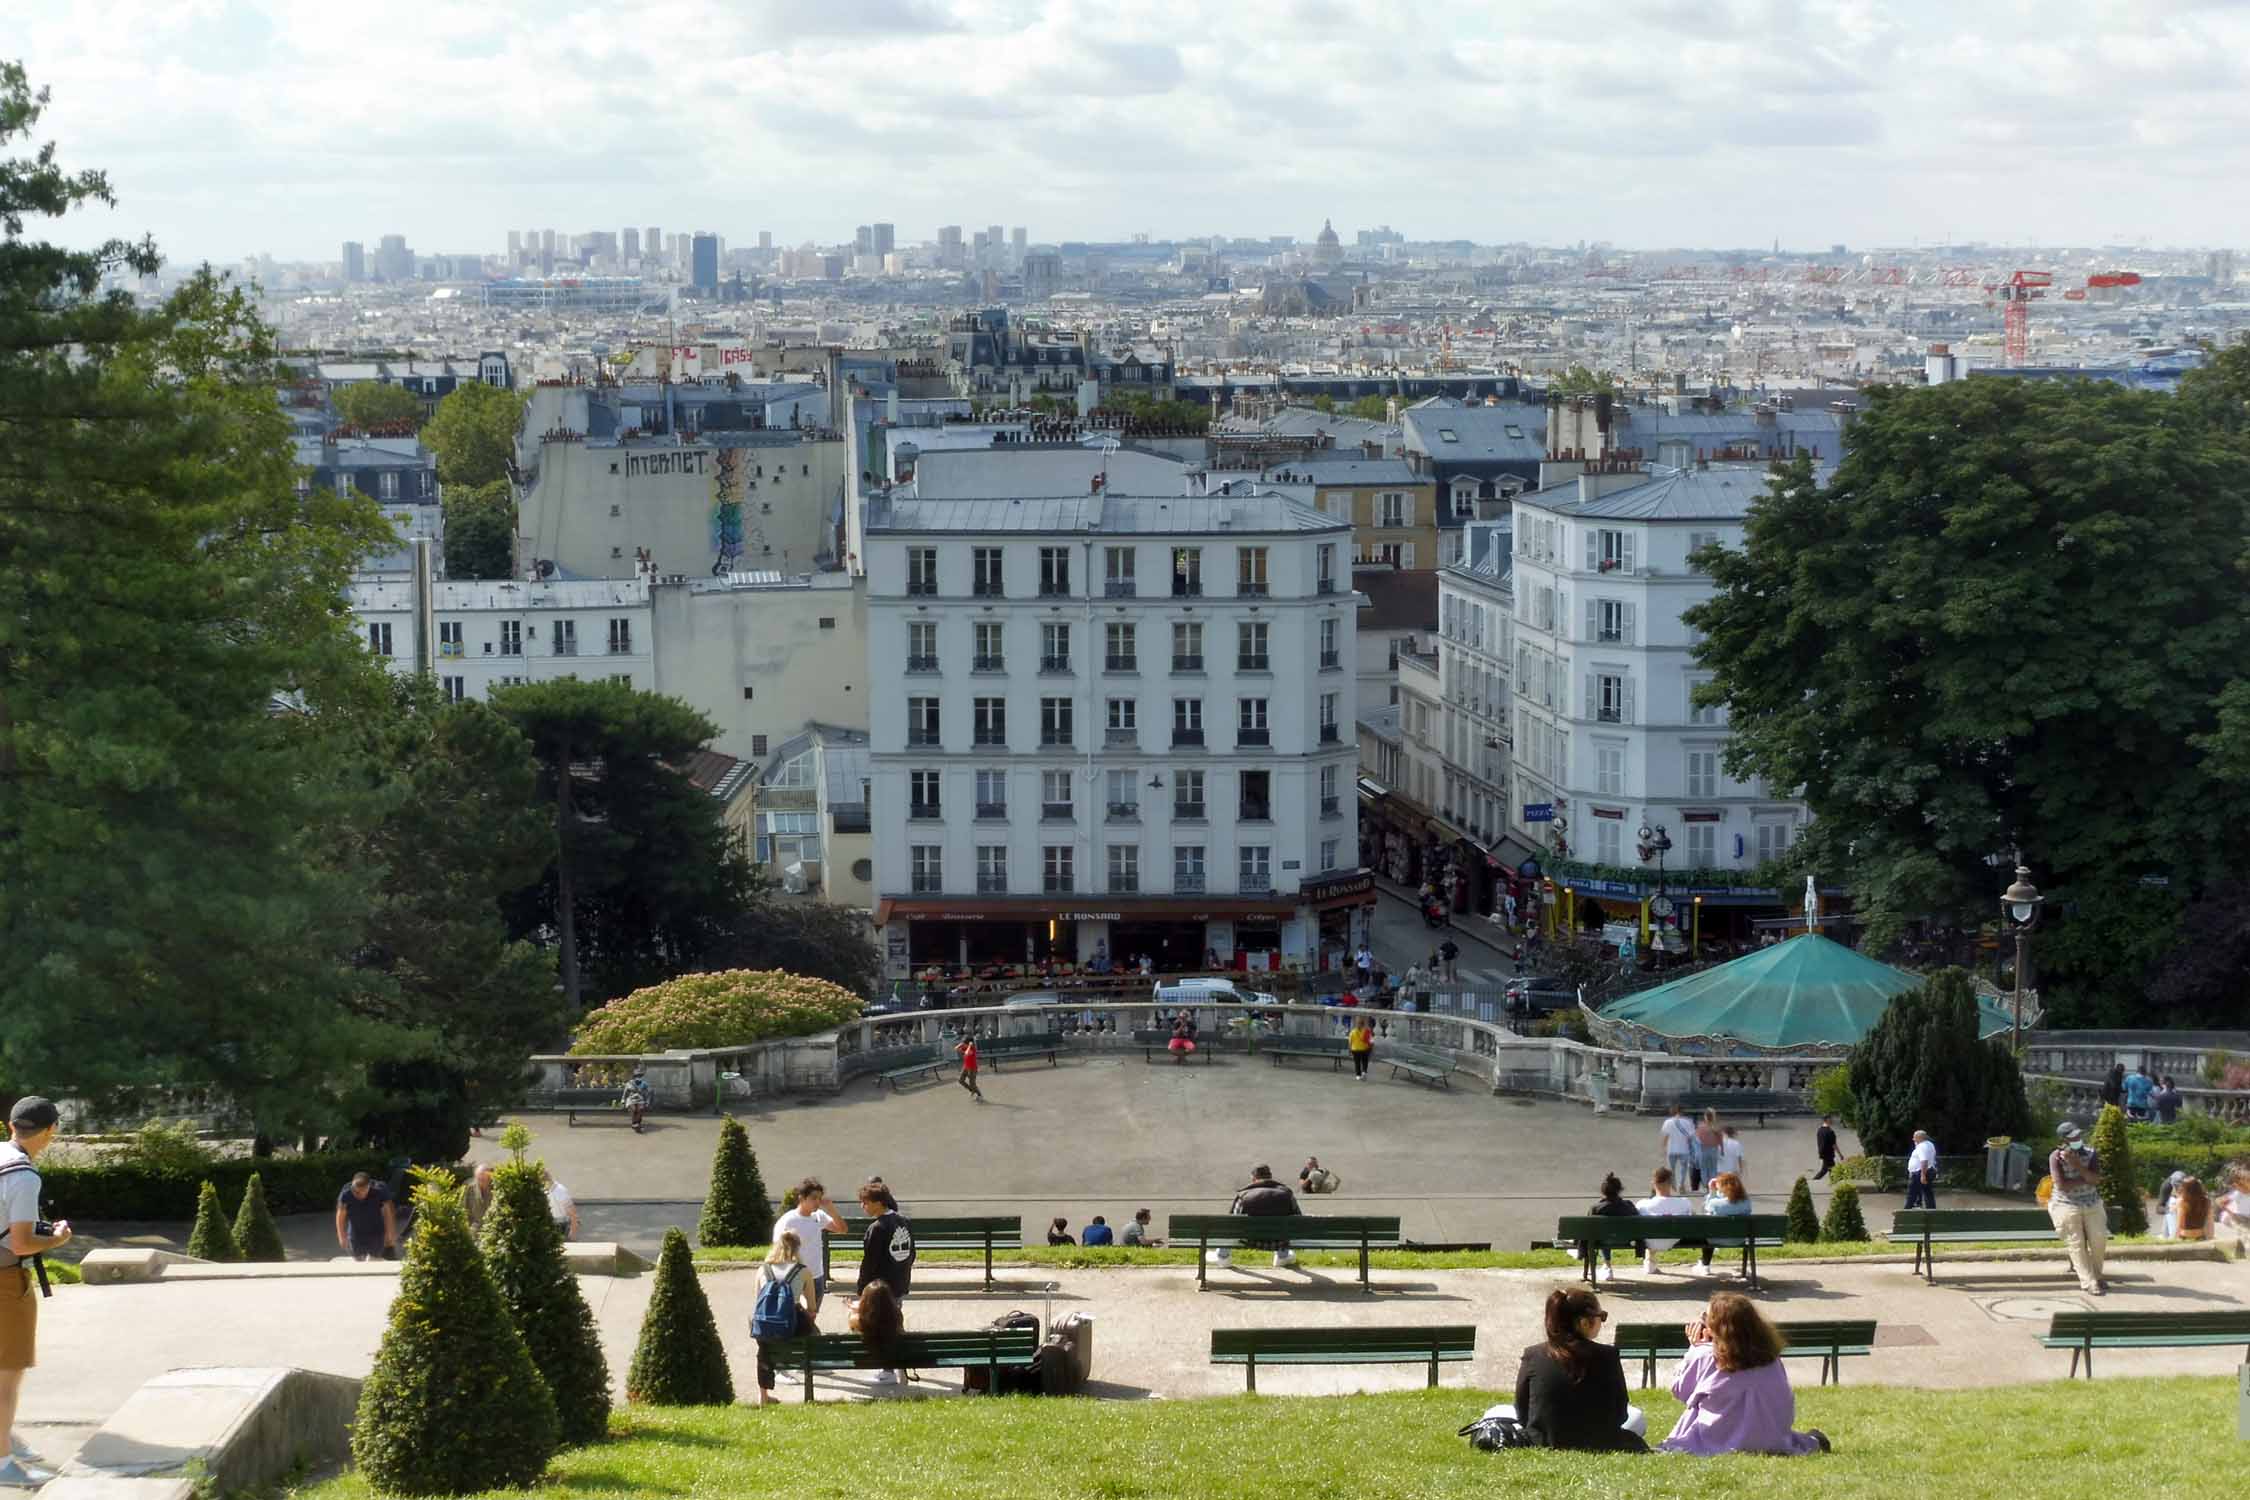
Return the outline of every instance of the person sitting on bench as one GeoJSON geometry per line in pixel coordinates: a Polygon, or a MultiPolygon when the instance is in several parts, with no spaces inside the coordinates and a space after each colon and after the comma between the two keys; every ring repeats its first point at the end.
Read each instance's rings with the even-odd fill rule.
{"type": "Polygon", "coordinates": [[[1627,1383],[1617,1348],[1599,1341],[1608,1316],[1593,1293],[1580,1287],[1554,1290],[1545,1303],[1545,1342],[1525,1348],[1519,1362],[1512,1405],[1486,1414],[1513,1416],[1539,1446],[1565,1450],[1647,1452],[1645,1415],[1629,1404],[1627,1383]]]}
{"type": "MultiPolygon", "coordinates": [[[[1740,1178],[1733,1173],[1721,1172],[1710,1181],[1710,1192],[1704,1204],[1704,1214],[1712,1216],[1747,1216],[1753,1212],[1752,1202],[1740,1178]]],[[[1710,1276],[1715,1248],[1707,1242],[1703,1247],[1697,1274],[1710,1276]]]]}
{"type": "MultiPolygon", "coordinates": [[[[1693,1203],[1686,1197],[1676,1192],[1674,1175],[1669,1168],[1659,1168],[1651,1175],[1652,1194],[1635,1205],[1638,1215],[1657,1217],[1689,1216],[1694,1213],[1693,1203]]],[[[1657,1256],[1677,1244],[1677,1239],[1652,1239],[1643,1242],[1644,1274],[1661,1275],[1657,1256]]]]}
{"type": "MultiPolygon", "coordinates": [[[[1639,1211],[1634,1204],[1622,1198],[1622,1181],[1613,1173],[1605,1175],[1599,1185],[1600,1198],[1587,1212],[1594,1216],[1637,1216],[1639,1211]]],[[[1602,1281],[1614,1281],[1613,1248],[1605,1245],[1600,1250],[1603,1263],[1599,1274],[1602,1281]]],[[[1575,1257],[1577,1252],[1574,1246],[1570,1253],[1575,1257]]]]}
{"type": "MultiPolygon", "coordinates": [[[[1229,1210],[1230,1214],[1242,1216],[1297,1216],[1300,1212],[1294,1192],[1275,1180],[1269,1166],[1261,1164],[1252,1168],[1252,1181],[1237,1193],[1229,1210]]],[[[1272,1249],[1276,1268],[1295,1265],[1295,1256],[1286,1241],[1274,1242],[1251,1242],[1247,1248],[1272,1249]]],[[[1221,1246],[1212,1252],[1215,1260],[1222,1265],[1231,1264],[1232,1248],[1221,1246]]]]}
{"type": "Polygon", "coordinates": [[[1192,1020],[1186,1012],[1182,1010],[1176,1018],[1172,1027],[1168,1048],[1178,1062],[1183,1063],[1196,1049],[1195,1032],[1192,1020]]]}

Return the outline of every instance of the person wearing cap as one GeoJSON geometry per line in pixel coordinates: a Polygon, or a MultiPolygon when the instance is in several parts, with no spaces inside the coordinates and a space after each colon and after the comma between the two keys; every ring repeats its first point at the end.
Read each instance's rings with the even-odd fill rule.
{"type": "MultiPolygon", "coordinates": [[[[1252,1181],[1237,1193],[1230,1208],[1230,1214],[1245,1216],[1297,1216],[1300,1211],[1294,1192],[1274,1179],[1270,1166],[1261,1163],[1252,1169],[1252,1181]]],[[[1273,1264],[1278,1268],[1295,1265],[1295,1256],[1286,1241],[1250,1243],[1250,1248],[1270,1248],[1274,1254],[1273,1264]]],[[[1212,1252],[1214,1259],[1221,1265],[1231,1264],[1231,1248],[1221,1246],[1212,1252]]]]}
{"type": "Polygon", "coordinates": [[[39,1292],[32,1263],[34,1258],[68,1243],[73,1235],[67,1220],[46,1225],[40,1213],[41,1179],[33,1163],[53,1142],[59,1130],[59,1111],[52,1101],[38,1095],[19,1099],[11,1109],[9,1141],[0,1144],[0,1208],[4,1208],[7,1226],[4,1243],[0,1243],[0,1431],[7,1434],[10,1452],[0,1462],[0,1485],[31,1487],[54,1477],[14,1436],[13,1426],[26,1371],[35,1364],[39,1292]]]}
{"type": "Polygon", "coordinates": [[[2178,1237],[2178,1207],[2176,1196],[2179,1188],[2189,1180],[2189,1174],[2182,1170],[2176,1170],[2170,1173],[2160,1188],[2157,1197],[2156,1208],[2160,1218],[2159,1234],[2166,1239],[2178,1237]]]}
{"type": "Polygon", "coordinates": [[[2059,1130],[2060,1143],[2049,1157],[2051,1188],[2049,1216],[2069,1256],[2082,1289],[2090,1295],[2105,1296],[2107,1288],[2103,1273],[2108,1237],[2107,1208],[2099,1189],[2102,1178],[2099,1156],[2084,1142],[2082,1129],[2074,1123],[2064,1121],[2059,1130]]]}

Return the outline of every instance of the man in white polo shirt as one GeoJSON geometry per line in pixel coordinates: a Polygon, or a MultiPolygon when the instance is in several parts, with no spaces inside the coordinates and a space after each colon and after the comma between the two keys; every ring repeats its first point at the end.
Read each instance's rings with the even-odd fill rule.
{"type": "Polygon", "coordinates": [[[1911,1210],[1916,1208],[1933,1209],[1937,1207],[1934,1190],[1939,1150],[1923,1130],[1913,1132],[1914,1145],[1907,1162],[1908,1188],[1905,1208],[1911,1210]]]}

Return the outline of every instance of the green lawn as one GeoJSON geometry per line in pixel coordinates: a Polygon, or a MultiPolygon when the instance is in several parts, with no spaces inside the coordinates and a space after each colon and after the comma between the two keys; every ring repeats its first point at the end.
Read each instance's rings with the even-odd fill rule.
{"type": "MultiPolygon", "coordinates": [[[[1798,1424],[1826,1429],[1838,1452],[1800,1459],[1474,1452],[1454,1431],[1505,1394],[1464,1390],[1328,1398],[1232,1397],[1188,1401],[1044,1401],[1033,1398],[904,1400],[765,1409],[635,1410],[615,1415],[611,1443],[561,1454],[541,1495],[585,1497],[783,1497],[787,1500],[948,1500],[966,1496],[1059,1500],[1260,1500],[1280,1496],[1348,1500],[1524,1494],[1763,1500],[1800,1493],[1826,1500],[1897,1500],[1906,1491],[1953,1500],[2013,1500],[2051,1488],[2077,1495],[2186,1495],[2223,1490],[2235,1450],[2232,1379],[2176,1378],[1938,1393],[1866,1386],[1800,1390],[1798,1424]]],[[[289,1492],[310,1500],[356,1500],[371,1493],[354,1475],[289,1492]]],[[[1668,1396],[1635,1395],[1660,1438],[1678,1411],[1668,1396]]]]}

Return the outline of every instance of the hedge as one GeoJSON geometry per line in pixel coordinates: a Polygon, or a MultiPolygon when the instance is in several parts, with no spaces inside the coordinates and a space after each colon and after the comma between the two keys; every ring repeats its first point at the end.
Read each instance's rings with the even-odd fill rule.
{"type": "MultiPolygon", "coordinates": [[[[1903,1192],[1907,1185],[1904,1157],[1856,1155],[1840,1160],[1832,1175],[1833,1181],[1885,1192],[1903,1192]]],[[[1938,1187],[1952,1191],[1974,1191],[1986,1188],[1986,1157],[1978,1156],[1940,1156],[1938,1166],[1938,1187]]]]}
{"type": "Polygon", "coordinates": [[[385,1180],[391,1159],[379,1151],[345,1151],[290,1157],[246,1158],[209,1162],[186,1170],[159,1170],[137,1162],[40,1163],[44,1199],[61,1217],[83,1222],[128,1220],[187,1221],[195,1217],[200,1183],[209,1179],[224,1199],[239,1201],[253,1172],[261,1176],[269,1209],[277,1214],[332,1210],[339,1192],[362,1169],[385,1180]]]}
{"type": "MultiPolygon", "coordinates": [[[[2136,1133],[2131,1144],[2133,1174],[2144,1194],[2155,1194],[2173,1170],[2185,1171],[2215,1190],[2226,1181],[2230,1164],[2250,1169],[2250,1143],[2210,1144],[2173,1144],[2148,1141],[2136,1133]]],[[[1873,1190],[1902,1192],[1905,1186],[1904,1159],[1855,1156],[1840,1161],[1832,1176],[1836,1182],[1851,1182],[1873,1190]]],[[[1940,1158],[1939,1187],[1955,1191],[1973,1191],[1985,1188],[1984,1158],[1940,1158]]],[[[2025,1143],[2033,1146],[2029,1180],[2034,1181],[2045,1174],[2049,1149],[2040,1143],[2025,1143]]]]}
{"type": "Polygon", "coordinates": [[[637,1055],[667,1050],[744,1046],[767,1039],[818,1033],[858,1019],[864,1006],[860,997],[828,981],[778,970],[736,970],[691,974],[641,989],[601,1006],[584,1019],[571,1050],[577,1054],[637,1055]]]}

